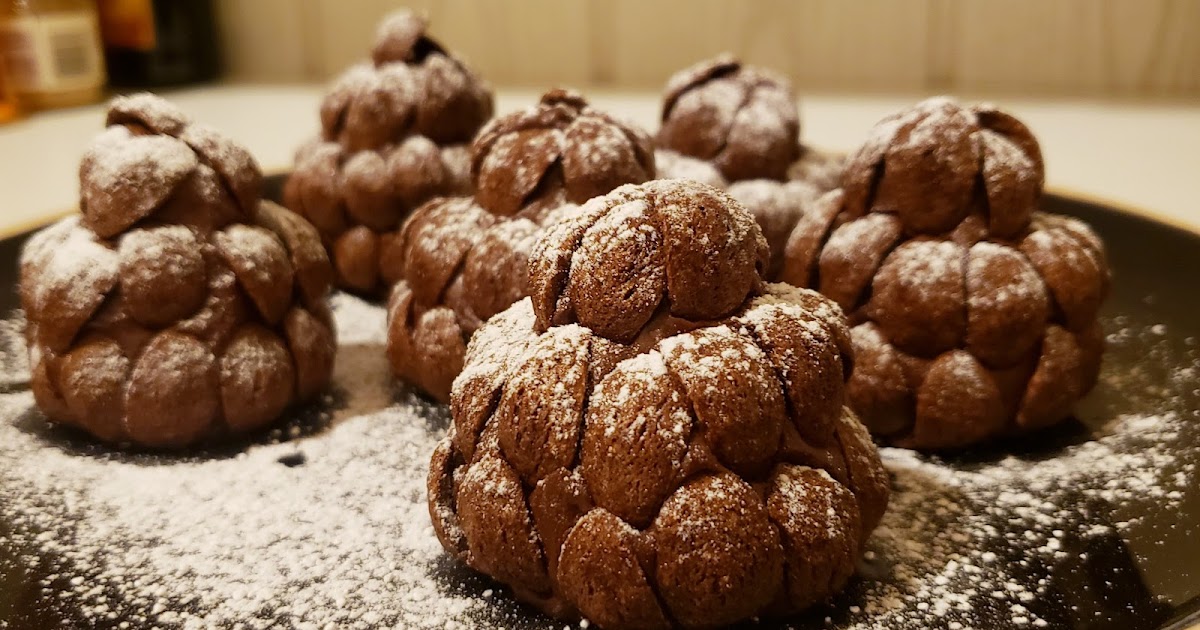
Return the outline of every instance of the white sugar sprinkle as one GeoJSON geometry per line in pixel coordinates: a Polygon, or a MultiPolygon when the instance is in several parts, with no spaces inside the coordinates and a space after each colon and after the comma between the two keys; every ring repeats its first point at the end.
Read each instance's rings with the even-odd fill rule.
{"type": "MultiPolygon", "coordinates": [[[[1043,627],[1060,621],[1041,618],[1050,595],[1045,577],[1034,586],[1030,577],[1041,572],[1072,583],[1089,579],[1064,577],[1072,564],[1090,566],[1088,550],[1114,548],[1124,555],[1133,552],[1121,538],[1158,538],[1146,513],[1176,514],[1184,491],[1195,485],[1195,461],[1184,449],[1196,439],[1179,397],[1192,395],[1194,367],[1200,363],[1193,350],[1164,380],[1141,365],[1179,364],[1152,326],[1134,327],[1118,317],[1119,331],[1109,336],[1109,353],[1140,356],[1136,365],[1108,366],[1097,392],[1145,411],[1116,416],[1092,439],[1047,452],[954,463],[899,448],[881,448],[881,456],[893,479],[893,496],[886,515],[866,547],[865,579],[849,599],[861,602],[862,613],[853,613],[839,625],[860,630],[993,627],[1005,619],[1009,625],[1043,627]]],[[[1098,559],[1095,569],[1115,580],[1123,569],[1112,560],[1098,559]]],[[[1126,613],[1146,616],[1132,601],[1126,613]]],[[[1081,600],[1105,594],[1070,593],[1081,600]]]]}
{"type": "MultiPolygon", "coordinates": [[[[18,321],[0,322],[1,382],[16,384],[0,391],[0,503],[6,507],[0,549],[20,548],[18,574],[35,575],[47,598],[79,611],[78,625],[200,627],[418,627],[461,628],[486,626],[562,628],[541,617],[529,620],[499,585],[472,576],[447,558],[430,529],[424,486],[427,462],[446,420],[446,410],[417,400],[393,387],[383,352],[383,310],[340,294],[333,302],[343,348],[318,432],[305,425],[281,428],[274,439],[238,451],[177,458],[114,454],[43,427],[20,383],[28,378],[18,321]]],[[[1117,417],[1098,438],[1042,454],[953,463],[897,449],[881,451],[896,484],[890,508],[864,552],[863,572],[826,624],[863,629],[978,628],[999,613],[1008,624],[1046,627],[1039,608],[1050,584],[1029,580],[1030,566],[1048,567],[1093,551],[1093,544],[1139,528],[1146,506],[1171,511],[1195,479],[1193,464],[1177,457],[1190,421],[1162,405],[1176,387],[1192,390],[1193,367],[1160,379],[1134,372],[1106,376],[1099,389],[1141,398],[1145,412],[1117,417]],[[1089,512],[1100,505],[1110,520],[1089,512]]],[[[1109,342],[1113,352],[1142,347],[1163,336],[1119,323],[1109,342]]],[[[0,559],[0,573],[13,570],[0,559]]]]}
{"type": "MultiPolygon", "coordinates": [[[[296,441],[255,444],[241,452],[179,458],[113,454],[43,426],[26,391],[0,394],[0,499],[9,529],[0,529],[0,550],[16,548],[29,573],[41,577],[40,586],[78,614],[77,625],[114,624],[119,619],[133,625],[192,628],[284,625],[292,627],[371,627],[378,626],[469,628],[494,617],[486,600],[462,593],[463,572],[447,571],[427,513],[424,484],[428,460],[445,421],[445,410],[395,392],[383,352],[383,310],[343,295],[334,300],[340,338],[356,347],[338,357],[334,390],[318,423],[329,428],[296,441]]],[[[18,326],[4,322],[2,353],[23,353],[18,326]]],[[[24,362],[4,357],[5,371],[25,370],[24,362]]],[[[0,553],[0,574],[8,572],[0,553]]],[[[24,373],[5,381],[28,379],[24,373]]]]}

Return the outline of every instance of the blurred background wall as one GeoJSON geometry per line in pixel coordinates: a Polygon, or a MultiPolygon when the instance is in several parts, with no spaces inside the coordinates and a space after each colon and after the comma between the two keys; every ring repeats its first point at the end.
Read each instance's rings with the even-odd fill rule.
{"type": "Polygon", "coordinates": [[[377,21],[387,10],[404,5],[423,11],[432,19],[432,33],[498,86],[544,87],[554,84],[594,87],[658,89],[674,70],[722,51],[732,51],[747,61],[771,67],[791,77],[800,91],[888,91],[1194,98],[1200,95],[1200,0],[415,0],[408,2],[373,0],[217,0],[225,66],[231,79],[285,82],[327,80],[367,54],[377,21]]]}

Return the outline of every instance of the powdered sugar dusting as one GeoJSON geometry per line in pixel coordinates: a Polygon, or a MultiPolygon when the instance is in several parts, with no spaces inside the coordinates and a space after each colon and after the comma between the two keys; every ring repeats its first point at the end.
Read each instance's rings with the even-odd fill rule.
{"type": "Polygon", "coordinates": [[[983,172],[988,188],[1002,183],[1000,179],[1004,173],[1014,173],[1020,176],[1031,177],[1035,171],[1035,165],[1030,156],[1025,153],[1019,145],[1000,134],[988,129],[981,129],[978,133],[985,152],[986,165],[983,172]]]}
{"type": "MultiPolygon", "coordinates": [[[[911,122],[917,115],[915,109],[909,109],[890,116],[878,122],[870,129],[867,137],[854,156],[852,161],[871,166],[883,157],[889,146],[903,127],[911,122]]],[[[852,165],[849,170],[853,170],[856,165],[852,165]]]]}
{"type": "Polygon", "coordinates": [[[655,162],[658,179],[688,179],[719,188],[724,188],[727,184],[726,180],[714,166],[709,162],[686,156],[668,149],[658,149],[655,153],[655,162]]]}
{"type": "Polygon", "coordinates": [[[341,96],[358,97],[378,87],[378,80],[376,70],[370,63],[360,62],[349,67],[340,75],[335,78],[329,90],[330,96],[336,95],[341,96]]]}
{"type": "Polygon", "coordinates": [[[129,373],[130,361],[115,344],[107,344],[90,351],[73,353],[69,361],[70,368],[61,370],[60,375],[63,390],[72,392],[91,391],[103,391],[114,383],[119,383],[129,373]]]}
{"type": "Polygon", "coordinates": [[[784,248],[789,237],[799,220],[818,198],[820,191],[809,183],[797,181],[782,182],[766,179],[741,180],[730,185],[727,192],[744,206],[754,217],[764,234],[771,249],[771,271],[768,275],[772,277],[782,264],[784,248]]]}
{"type": "MultiPolygon", "coordinates": [[[[441,568],[442,549],[433,535],[425,502],[425,469],[447,414],[402,392],[396,404],[383,352],[383,311],[356,299],[338,295],[334,303],[339,336],[357,350],[339,355],[334,388],[317,423],[331,425],[327,431],[299,441],[256,444],[240,452],[180,458],[112,454],[101,448],[77,444],[73,436],[47,430],[32,413],[29,392],[0,393],[0,495],[9,528],[0,529],[0,550],[21,549],[19,575],[31,570],[41,575],[40,586],[61,593],[51,598],[79,610],[75,625],[118,625],[196,628],[243,626],[468,628],[498,617],[485,600],[464,594],[461,581],[441,568]]],[[[5,371],[17,370],[7,353],[24,354],[18,329],[5,323],[5,371]]],[[[283,432],[301,434],[304,422],[283,432]]],[[[0,574],[9,571],[0,552],[0,574]]]]}
{"type": "Polygon", "coordinates": [[[121,273],[123,282],[130,284],[151,284],[163,276],[184,277],[203,272],[203,262],[200,256],[200,243],[188,227],[178,225],[164,225],[132,230],[122,236],[119,243],[119,251],[124,263],[121,273]]]}
{"type": "Polygon", "coordinates": [[[1041,278],[1028,263],[1010,248],[989,242],[981,242],[971,246],[967,269],[966,281],[968,289],[968,308],[973,310],[982,309],[1006,309],[1025,306],[1045,297],[1045,288],[1041,278]],[[1020,268],[1002,283],[992,283],[987,271],[998,265],[1007,263],[1010,268],[1015,262],[1020,268]]]}
{"type": "Polygon", "coordinates": [[[118,255],[96,239],[93,233],[79,225],[79,218],[73,216],[32,237],[22,255],[22,265],[31,270],[32,306],[36,309],[46,308],[48,299],[54,301],[56,307],[77,311],[93,307],[97,302],[97,294],[106,292],[116,281],[119,265],[118,255]]]}
{"type": "Polygon", "coordinates": [[[893,498],[889,510],[868,547],[878,562],[890,564],[891,582],[866,588],[862,619],[851,628],[913,628],[939,626],[955,622],[973,628],[990,614],[979,600],[1001,607],[1022,607],[1019,614],[1034,622],[1042,618],[1023,605],[1049,597],[1046,582],[1033,587],[1023,582],[1019,574],[1027,569],[1012,564],[1016,558],[1048,567],[1074,556],[1090,540],[1113,535],[1115,530],[1129,527],[1129,520],[1106,525],[1081,522],[1093,504],[1117,504],[1129,501],[1170,501],[1179,497],[1180,481],[1191,477],[1195,468],[1189,463],[1178,469],[1184,477],[1159,480],[1165,471],[1176,471],[1174,454],[1161,443],[1175,440],[1178,418],[1170,414],[1162,416],[1124,416],[1109,426],[1110,435],[1069,448],[1052,459],[1039,460],[1013,456],[962,471],[904,449],[882,448],[883,461],[893,476],[893,498]],[[934,534],[927,530],[935,521],[951,523],[934,534]]]}
{"type": "Polygon", "coordinates": [[[798,297],[788,291],[788,285],[772,284],[769,292],[752,300],[738,320],[752,328],[761,331],[782,319],[787,320],[789,326],[796,326],[798,331],[803,335],[808,343],[814,343],[818,340],[824,340],[828,335],[828,328],[832,328],[833,322],[843,318],[839,311],[836,315],[827,315],[817,310],[807,310],[798,297]]]}
{"type": "MultiPolygon", "coordinates": [[[[472,337],[468,345],[463,369],[455,381],[466,381],[477,378],[504,378],[508,366],[522,363],[526,349],[533,337],[535,319],[529,298],[524,298],[505,311],[490,319],[487,326],[480,328],[472,337]]],[[[586,330],[576,325],[578,335],[588,334],[586,330]]],[[[560,330],[568,327],[560,327],[559,335],[570,331],[560,330]]]]}
{"type": "Polygon", "coordinates": [[[4,369],[0,371],[0,392],[28,384],[30,370],[29,359],[26,347],[24,332],[26,327],[26,322],[23,313],[17,312],[10,319],[0,320],[0,357],[4,362],[4,369]]]}
{"type": "Polygon", "coordinates": [[[492,224],[493,219],[468,197],[434,200],[436,209],[428,215],[429,219],[416,223],[409,233],[412,240],[411,251],[419,252],[437,261],[436,268],[454,268],[464,254],[482,238],[484,229],[492,224]]]}
{"type": "Polygon", "coordinates": [[[923,101],[912,107],[912,116],[918,118],[918,122],[905,137],[898,138],[893,150],[900,152],[920,153],[925,147],[934,147],[934,153],[944,160],[945,154],[958,148],[945,140],[947,132],[962,132],[970,129],[974,122],[968,115],[954,100],[947,97],[934,97],[923,101]]]}
{"type": "MultiPolygon", "coordinates": [[[[403,44],[407,53],[411,55],[411,48],[424,33],[427,25],[427,18],[407,9],[400,9],[387,14],[379,23],[376,30],[375,37],[377,47],[383,47],[392,42],[396,45],[403,44]]],[[[387,61],[400,61],[391,58],[387,61]]]]}
{"type": "Polygon", "coordinates": [[[886,258],[877,276],[876,282],[884,278],[892,282],[899,282],[919,298],[932,298],[935,292],[939,291],[962,276],[964,272],[964,252],[961,246],[951,241],[916,240],[903,243],[886,258]]]}
{"type": "Polygon", "coordinates": [[[506,245],[511,251],[528,259],[540,235],[540,231],[537,226],[527,219],[519,218],[513,220],[500,222],[489,228],[489,235],[497,241],[506,245]]]}
{"type": "MultiPolygon", "coordinates": [[[[688,132],[696,135],[695,144],[708,148],[718,149],[724,145],[725,138],[745,97],[745,88],[731,79],[718,79],[710,82],[702,89],[690,90],[681,94],[675,102],[670,112],[670,117],[682,120],[701,120],[708,124],[689,128],[688,132]]],[[[707,159],[712,159],[715,155],[695,156],[707,159]]]]}
{"type": "Polygon", "coordinates": [[[558,367],[553,384],[544,382],[546,373],[527,369],[518,369],[511,376],[508,387],[509,392],[530,392],[541,386],[541,403],[546,436],[550,440],[547,449],[569,443],[573,447],[578,439],[582,401],[579,394],[586,387],[591,335],[580,325],[554,327],[538,338],[530,349],[530,358],[546,363],[553,361],[558,367]]]}
{"type": "Polygon", "coordinates": [[[592,108],[585,108],[581,117],[576,119],[566,131],[565,140],[562,146],[564,153],[564,167],[568,169],[568,178],[585,177],[589,174],[609,172],[635,161],[634,152],[629,135],[623,130],[601,117],[592,108]]]}
{"type": "MultiPolygon", "coordinates": [[[[393,184],[389,179],[388,164],[381,153],[374,151],[360,151],[350,156],[342,166],[344,177],[353,181],[356,185],[367,189],[376,194],[385,194],[393,184]]],[[[410,157],[412,153],[398,150],[392,153],[404,158],[410,157]]],[[[412,136],[416,138],[427,141],[422,136],[412,136]]]]}
{"type": "Polygon", "coordinates": [[[896,448],[881,448],[881,456],[893,479],[893,495],[886,515],[867,546],[866,577],[846,599],[854,602],[848,613],[837,616],[837,626],[862,630],[889,629],[1063,626],[1062,605],[1096,608],[1097,627],[1132,627],[1135,622],[1146,625],[1163,609],[1148,594],[1101,612],[1107,597],[1122,597],[1163,576],[1138,576],[1128,556],[1179,535],[1156,530],[1149,513],[1177,516],[1165,518],[1172,528],[1189,525],[1176,520],[1185,492],[1195,485],[1196,457],[1186,447],[1198,438],[1192,423],[1180,409],[1195,406],[1194,378],[1200,359],[1194,345],[1184,358],[1161,341],[1153,345],[1155,326],[1132,328],[1117,318],[1118,332],[1109,336],[1110,353],[1140,355],[1152,365],[1180,364],[1163,380],[1140,367],[1108,365],[1097,394],[1114,402],[1097,402],[1101,418],[1114,406],[1144,407],[1145,412],[1117,414],[1091,437],[1059,449],[1039,438],[1044,450],[1003,456],[1003,451],[973,459],[947,460],[896,448]],[[1109,592],[1095,591],[1089,580],[1103,579],[1109,592]]]}
{"type": "MultiPolygon", "coordinates": [[[[163,196],[188,173],[195,169],[198,163],[195,153],[180,140],[165,136],[133,136],[121,128],[113,127],[98,135],[83,158],[84,167],[81,173],[81,187],[85,203],[89,207],[106,208],[117,200],[148,194],[159,194],[163,196]]],[[[119,207],[112,211],[122,211],[119,207]]]]}
{"type": "Polygon", "coordinates": [[[745,342],[738,333],[725,324],[665,338],[659,345],[661,351],[675,371],[691,383],[704,385],[706,395],[719,396],[719,388],[730,387],[735,375],[742,378],[764,377],[762,370],[757,368],[768,361],[766,354],[755,344],[745,342]]]}
{"type": "MultiPolygon", "coordinates": [[[[865,259],[867,265],[878,265],[881,254],[900,236],[900,226],[892,215],[877,213],[867,215],[839,226],[830,236],[821,255],[821,262],[825,265],[835,264],[849,266],[865,259]]],[[[944,261],[956,253],[953,247],[939,248],[942,252],[938,262],[944,261]]]]}
{"type": "MultiPolygon", "coordinates": [[[[955,349],[945,353],[938,357],[930,368],[931,374],[934,370],[941,372],[943,378],[957,385],[953,395],[970,400],[986,399],[989,390],[986,371],[977,359],[970,352],[955,349]]],[[[932,399],[947,405],[954,401],[944,400],[949,397],[947,390],[943,389],[932,393],[932,399]]],[[[920,393],[925,396],[925,390],[920,393]]]]}
{"type": "Polygon", "coordinates": [[[607,213],[600,217],[583,236],[579,247],[572,256],[571,267],[575,269],[585,266],[590,270],[596,269],[602,262],[611,258],[615,252],[644,252],[653,251],[661,238],[650,219],[649,207],[645,201],[639,199],[618,205],[607,213]]]}
{"type": "Polygon", "coordinates": [[[548,166],[561,156],[564,143],[564,137],[561,131],[552,129],[536,133],[516,133],[503,135],[490,146],[479,168],[479,172],[485,174],[505,174],[512,179],[504,182],[511,186],[520,188],[513,190],[511,194],[528,194],[542,178],[548,166]]]}
{"type": "Polygon", "coordinates": [[[176,135],[191,122],[174,104],[149,92],[141,92],[128,95],[120,95],[113,98],[109,103],[110,121],[114,118],[115,113],[118,118],[127,117],[132,118],[145,123],[160,133],[171,135],[176,135]]]}
{"type": "Polygon", "coordinates": [[[851,530],[850,523],[844,510],[837,509],[835,492],[843,494],[840,498],[848,502],[854,501],[849,491],[831,477],[827,471],[806,466],[791,466],[787,473],[776,475],[772,482],[772,494],[785,499],[776,504],[783,507],[782,522],[787,530],[824,533],[824,543],[835,542],[842,545],[857,534],[851,530]],[[817,481],[799,479],[800,475],[817,477],[817,481]]]}
{"type": "Polygon", "coordinates": [[[795,104],[790,93],[776,86],[760,84],[751,90],[742,106],[735,114],[734,121],[729,133],[729,142],[741,145],[741,149],[751,155],[767,155],[780,140],[789,138],[789,124],[795,120],[795,104]]]}
{"type": "Polygon", "coordinates": [[[239,391],[254,391],[256,382],[265,375],[278,373],[287,367],[290,357],[281,340],[269,333],[259,335],[245,334],[234,338],[228,345],[220,359],[221,381],[228,386],[233,386],[239,391]]]}
{"type": "MultiPolygon", "coordinates": [[[[429,526],[424,487],[426,464],[447,420],[445,411],[393,389],[383,352],[384,311],[355,298],[337,295],[333,304],[342,346],[335,371],[335,386],[314,423],[328,428],[303,438],[184,458],[120,455],[78,443],[68,432],[44,430],[26,390],[0,390],[0,500],[5,507],[0,539],[0,572],[31,576],[56,596],[40,596],[79,611],[75,624],[177,627],[478,627],[559,628],[563,626],[517,608],[494,584],[469,575],[447,560],[429,526]],[[19,549],[18,566],[2,558],[9,549],[19,549]]],[[[804,619],[802,626],[902,630],[921,628],[1038,627],[1065,623],[1045,611],[1068,589],[1091,588],[1070,577],[1107,548],[1138,537],[1148,510],[1176,511],[1183,492],[1195,485],[1194,463],[1181,447],[1195,440],[1191,419],[1172,409],[1195,402],[1196,340],[1183,366],[1163,379],[1154,368],[1179,362],[1156,351],[1164,327],[1118,320],[1110,324],[1110,355],[1144,354],[1145,363],[1110,365],[1099,391],[1145,410],[1137,414],[1093,413],[1116,418],[1091,440],[1019,455],[946,460],[892,448],[881,451],[894,480],[893,503],[867,547],[862,575],[834,605],[804,619]]],[[[21,383],[28,379],[19,321],[0,324],[4,382],[21,383]]],[[[492,345],[528,339],[533,318],[528,302],[501,316],[492,345]]],[[[1113,558],[1097,557],[1103,580],[1141,579],[1113,572],[1113,558]]],[[[283,428],[277,437],[311,433],[315,428],[301,420],[283,428]]],[[[663,360],[648,353],[640,356],[646,373],[663,373],[663,360]]],[[[482,332],[470,344],[477,355],[488,346],[482,332]]],[[[572,325],[568,336],[588,333],[572,325]]],[[[1139,537],[1161,538],[1153,529],[1139,537]]]]}
{"type": "Polygon", "coordinates": [[[235,261],[259,283],[266,285],[279,280],[275,275],[282,265],[287,270],[287,258],[286,251],[276,235],[263,228],[235,223],[223,231],[216,233],[215,240],[224,255],[231,261],[235,261]]]}

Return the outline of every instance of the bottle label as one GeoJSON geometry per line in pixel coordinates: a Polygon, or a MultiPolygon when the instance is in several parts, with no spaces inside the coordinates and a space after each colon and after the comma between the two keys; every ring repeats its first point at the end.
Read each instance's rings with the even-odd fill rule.
{"type": "Polygon", "coordinates": [[[99,0],[97,7],[99,11],[101,31],[105,47],[122,48],[147,52],[154,50],[156,43],[156,36],[154,12],[151,0],[99,0]]]}
{"type": "Polygon", "coordinates": [[[14,18],[0,25],[0,45],[9,75],[17,92],[55,92],[85,89],[102,84],[104,75],[95,14],[90,12],[64,12],[14,18]]]}

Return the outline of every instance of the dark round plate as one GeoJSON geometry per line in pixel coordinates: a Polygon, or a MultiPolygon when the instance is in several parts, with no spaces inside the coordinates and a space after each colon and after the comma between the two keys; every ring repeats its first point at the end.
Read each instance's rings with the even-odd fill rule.
{"type": "MultiPolygon", "coordinates": [[[[1051,579],[1054,593],[1031,603],[1046,621],[1031,627],[1138,629],[1200,627],[1200,489],[1193,483],[1162,510],[1151,504],[1126,526],[1090,543],[1086,550],[1070,550],[1055,567],[1016,572],[1032,583],[1051,579]]],[[[1166,383],[1195,362],[1200,332],[1200,303],[1192,273],[1200,267],[1200,235],[1118,209],[1050,194],[1043,203],[1047,211],[1074,215],[1090,223],[1106,241],[1114,276],[1114,290],[1102,314],[1110,335],[1125,330],[1154,330],[1154,336],[1139,336],[1111,348],[1104,367],[1107,374],[1138,373],[1139,383],[1166,383]]],[[[1002,446],[1006,449],[1053,458],[1060,447],[1087,439],[1112,419],[1123,414],[1168,413],[1184,419],[1184,437],[1171,446],[1177,461],[1193,467],[1200,459],[1200,434],[1190,430],[1200,409],[1200,390],[1194,382],[1170,392],[1132,393],[1129,388],[1111,387],[1104,381],[1080,407],[1075,425],[1002,446]]],[[[0,628],[19,629],[85,625],[81,616],[57,598],[56,593],[37,584],[45,575],[12,567],[45,564],[29,561],[31,551],[7,545],[4,533],[19,517],[0,504],[0,628]]],[[[0,292],[0,314],[16,309],[17,255],[28,233],[0,240],[0,286],[11,287],[0,292]]],[[[549,622],[496,595],[497,605],[513,612],[503,624],[547,628],[549,622]]],[[[836,606],[794,622],[794,627],[829,627],[842,619],[836,606]]],[[[982,624],[995,627],[1024,627],[1005,609],[982,624]]],[[[983,459],[1000,457],[995,451],[948,460],[947,465],[969,467],[983,459]]],[[[487,582],[464,575],[457,579],[468,591],[487,589],[487,582]]],[[[271,196],[278,197],[278,177],[268,182],[271,196]]],[[[1023,559],[1000,554],[1002,561],[1021,563],[1023,559]]],[[[1109,514],[1097,514],[1096,519],[1108,522],[1109,514]]],[[[0,491],[7,480],[0,478],[0,491]]]]}

